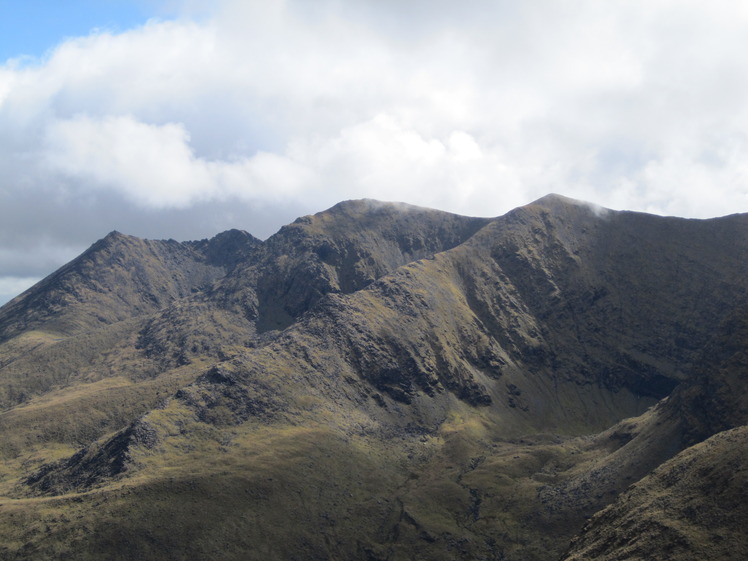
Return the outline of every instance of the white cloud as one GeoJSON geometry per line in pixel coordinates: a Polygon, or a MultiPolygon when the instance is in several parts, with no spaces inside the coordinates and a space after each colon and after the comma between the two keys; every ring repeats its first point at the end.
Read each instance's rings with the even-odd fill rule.
{"type": "Polygon", "coordinates": [[[147,207],[184,207],[215,198],[236,197],[249,200],[266,199],[298,195],[306,181],[304,168],[297,163],[272,153],[259,152],[248,158],[229,161],[212,161],[196,156],[190,144],[190,136],[182,124],[151,125],[139,122],[130,116],[107,117],[102,119],[93,119],[87,116],[77,116],[71,119],[54,121],[48,127],[46,133],[44,162],[52,173],[61,173],[85,186],[101,189],[115,189],[133,201],[147,207]]]}
{"type": "MultiPolygon", "coordinates": [[[[746,130],[744,94],[748,88],[741,47],[747,46],[745,13],[723,2],[685,5],[679,3],[581,2],[574,9],[551,1],[518,6],[473,1],[458,13],[445,4],[318,3],[313,8],[295,1],[227,2],[203,22],[153,22],[121,35],[99,34],[66,42],[36,68],[4,69],[2,119],[15,121],[15,133],[30,140],[53,168],[93,187],[122,190],[145,206],[181,206],[239,195],[249,199],[280,201],[284,195],[318,200],[315,190],[341,183],[339,196],[348,197],[347,190],[384,197],[393,183],[405,184],[395,190],[445,207],[461,200],[459,211],[471,206],[465,195],[456,198],[453,191],[467,188],[481,210],[497,184],[522,196],[577,189],[605,204],[616,185],[635,181],[643,192],[663,191],[675,200],[682,196],[679,186],[666,183],[671,175],[644,173],[679,150],[692,161],[707,148],[704,133],[715,126],[730,136],[746,130]],[[474,170],[457,155],[453,138],[471,138],[474,170]],[[420,191],[427,176],[430,182],[427,195],[420,191]],[[695,144],[683,153],[683,140],[695,144]]],[[[644,205],[657,208],[661,194],[644,205]]]]}
{"type": "Polygon", "coordinates": [[[429,137],[407,127],[391,115],[381,114],[368,121],[342,130],[338,136],[314,141],[298,141],[289,147],[288,156],[307,169],[314,170],[319,190],[328,189],[326,199],[333,202],[344,198],[359,197],[400,200],[422,205],[448,209],[458,212],[482,214],[493,205],[500,208],[508,203],[506,199],[514,197],[517,204],[521,204],[523,192],[513,169],[503,162],[499,150],[484,151],[470,134],[463,131],[453,131],[443,138],[429,137]],[[485,206],[483,212],[477,209],[474,199],[477,194],[485,206]]]}
{"type": "Polygon", "coordinates": [[[108,117],[97,120],[82,115],[71,119],[54,121],[47,126],[45,144],[47,158],[45,162],[53,172],[59,172],[85,181],[98,188],[114,188],[122,191],[145,206],[185,206],[197,200],[214,196],[215,188],[205,162],[196,159],[188,144],[190,134],[179,124],[152,125],[141,123],[130,117],[108,117]]]}

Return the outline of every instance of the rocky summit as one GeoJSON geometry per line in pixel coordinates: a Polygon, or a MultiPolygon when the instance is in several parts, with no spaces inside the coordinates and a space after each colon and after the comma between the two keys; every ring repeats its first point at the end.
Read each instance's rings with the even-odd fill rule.
{"type": "Polygon", "coordinates": [[[0,309],[0,559],[151,560],[511,560],[524,561],[745,559],[748,550],[746,484],[748,465],[748,215],[692,220],[609,210],[554,194],[493,219],[465,217],[413,206],[367,200],[345,202],[287,225],[264,242],[239,229],[191,242],[145,240],[115,232],[0,309]]]}

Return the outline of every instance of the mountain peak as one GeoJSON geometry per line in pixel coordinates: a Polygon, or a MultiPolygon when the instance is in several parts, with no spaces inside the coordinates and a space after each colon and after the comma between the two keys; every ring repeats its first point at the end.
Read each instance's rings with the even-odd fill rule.
{"type": "Polygon", "coordinates": [[[550,193],[534,201],[522,208],[535,207],[539,207],[556,212],[564,210],[584,208],[591,212],[597,216],[603,216],[611,212],[611,210],[593,203],[569,197],[555,193],[550,193]]]}
{"type": "Polygon", "coordinates": [[[406,213],[415,211],[420,212],[439,212],[427,208],[400,202],[381,201],[374,199],[364,198],[343,201],[336,204],[326,210],[311,215],[300,217],[293,223],[298,224],[309,224],[318,220],[326,221],[330,219],[336,220],[342,217],[358,219],[363,217],[386,214],[392,215],[406,213]]]}
{"type": "Polygon", "coordinates": [[[214,265],[232,268],[237,264],[247,259],[256,249],[262,245],[262,241],[256,238],[244,230],[235,229],[231,229],[218,234],[209,240],[201,242],[204,246],[204,250],[208,263],[214,265]]]}
{"type": "Polygon", "coordinates": [[[120,242],[127,240],[139,239],[134,236],[128,235],[121,232],[117,230],[112,230],[112,231],[92,245],[90,249],[98,248],[101,245],[108,245],[120,242]]]}
{"type": "Polygon", "coordinates": [[[534,201],[529,204],[532,205],[555,204],[567,204],[580,205],[587,204],[586,202],[578,199],[572,198],[567,196],[552,192],[545,195],[534,201]]]}
{"type": "Polygon", "coordinates": [[[360,212],[375,211],[384,209],[401,211],[422,210],[430,210],[423,207],[402,202],[392,201],[384,201],[376,199],[366,198],[342,201],[330,208],[328,212],[344,211],[345,212],[360,212]]]}

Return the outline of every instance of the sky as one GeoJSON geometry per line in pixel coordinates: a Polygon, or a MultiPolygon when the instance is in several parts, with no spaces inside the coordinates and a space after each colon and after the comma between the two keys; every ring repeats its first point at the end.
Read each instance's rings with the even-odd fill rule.
{"type": "Polygon", "coordinates": [[[462,0],[216,0],[209,3],[196,0],[0,0],[0,304],[31,286],[113,230],[146,238],[200,239],[237,227],[264,239],[298,216],[323,210],[342,200],[367,198],[410,203],[473,216],[497,216],[552,192],[613,208],[704,219],[748,210],[748,3],[731,0],[462,0]]]}

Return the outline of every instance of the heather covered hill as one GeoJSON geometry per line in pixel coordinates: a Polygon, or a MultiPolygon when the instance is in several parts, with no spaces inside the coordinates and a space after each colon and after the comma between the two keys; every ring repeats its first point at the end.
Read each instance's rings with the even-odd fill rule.
{"type": "MultiPolygon", "coordinates": [[[[748,301],[748,215],[693,221],[605,210],[553,194],[495,219],[475,219],[399,204],[352,200],[287,226],[263,243],[235,230],[208,241],[177,244],[196,259],[173,279],[195,279],[172,294],[172,285],[146,309],[136,288],[128,312],[54,340],[45,325],[59,326],[59,315],[18,311],[16,300],[0,310],[0,320],[18,333],[0,346],[0,377],[7,390],[0,428],[8,437],[0,447],[0,530],[7,557],[20,559],[73,554],[82,559],[181,559],[187,557],[233,559],[557,559],[589,518],[674,455],[718,432],[744,424],[742,357],[746,347],[738,312],[748,301]],[[23,323],[27,317],[39,318],[32,331],[23,323]]],[[[115,279],[108,261],[91,278],[115,279]]]]}

